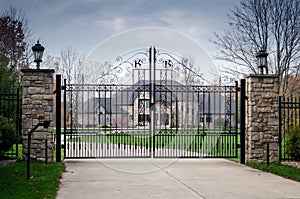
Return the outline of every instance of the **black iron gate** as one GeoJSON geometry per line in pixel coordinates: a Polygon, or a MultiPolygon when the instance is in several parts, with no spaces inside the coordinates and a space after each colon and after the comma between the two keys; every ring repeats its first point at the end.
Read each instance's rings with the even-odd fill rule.
{"type": "MultiPolygon", "coordinates": [[[[184,60],[179,60],[168,52],[151,47],[148,52],[140,52],[119,63],[116,68],[127,63],[129,67],[131,84],[116,84],[116,79],[110,80],[111,83],[87,84],[68,84],[64,81],[64,136],[63,141],[65,158],[76,158],[147,157],[168,158],[183,157],[237,157],[238,153],[239,132],[238,127],[238,85],[228,86],[219,85],[213,86],[202,86],[204,78],[186,65],[184,60]]],[[[113,78],[118,77],[114,73],[113,78]]]]}
{"type": "Polygon", "coordinates": [[[22,111],[21,107],[22,101],[21,92],[19,87],[17,86],[7,86],[7,88],[5,89],[0,90],[0,115],[8,119],[8,121],[13,123],[15,126],[15,130],[14,135],[10,136],[14,138],[14,142],[12,147],[2,155],[16,157],[20,156],[19,155],[19,145],[21,142],[21,122],[22,116],[21,118],[22,111]]]}

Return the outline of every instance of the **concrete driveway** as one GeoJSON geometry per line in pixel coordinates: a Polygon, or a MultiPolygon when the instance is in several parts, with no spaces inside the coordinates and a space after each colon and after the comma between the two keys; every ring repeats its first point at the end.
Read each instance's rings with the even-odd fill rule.
{"type": "Polygon", "coordinates": [[[235,163],[222,159],[119,159],[95,159],[91,160],[65,160],[67,171],[62,175],[61,184],[57,199],[108,198],[108,199],[119,198],[206,198],[210,199],[219,198],[240,198],[247,199],[260,198],[264,199],[285,198],[300,198],[300,183],[263,172],[235,163]]]}

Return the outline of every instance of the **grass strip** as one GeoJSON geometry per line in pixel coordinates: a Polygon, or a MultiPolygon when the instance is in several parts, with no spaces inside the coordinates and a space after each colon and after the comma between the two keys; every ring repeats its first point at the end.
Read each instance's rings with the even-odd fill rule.
{"type": "Polygon", "coordinates": [[[300,169],[290,166],[277,163],[270,163],[269,167],[267,164],[268,163],[247,163],[247,165],[253,168],[258,169],[262,171],[272,173],[285,178],[294,180],[300,182],[300,169]]]}
{"type": "Polygon", "coordinates": [[[20,199],[18,198],[26,199],[31,199],[50,198],[55,199],[58,189],[60,181],[61,175],[65,168],[63,163],[48,162],[47,166],[44,162],[38,162],[32,161],[31,164],[30,173],[32,177],[28,180],[26,180],[26,161],[21,161],[11,164],[5,167],[0,167],[0,181],[1,199],[20,199]]]}

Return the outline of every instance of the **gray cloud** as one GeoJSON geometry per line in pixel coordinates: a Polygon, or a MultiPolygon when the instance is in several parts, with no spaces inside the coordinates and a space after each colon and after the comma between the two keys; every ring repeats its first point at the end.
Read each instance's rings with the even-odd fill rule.
{"type": "Polygon", "coordinates": [[[70,46],[85,54],[97,44],[112,35],[128,29],[146,27],[164,27],[174,29],[182,32],[188,35],[204,45],[208,45],[208,40],[214,31],[218,31],[223,29],[226,23],[226,14],[233,5],[233,3],[238,3],[240,0],[191,0],[181,1],[167,0],[163,1],[159,0],[135,0],[131,1],[117,0],[25,0],[13,0],[9,1],[5,0],[0,0],[3,9],[7,8],[11,5],[21,9],[27,17],[36,36],[43,41],[48,53],[53,54],[58,54],[67,47],[70,46]]]}

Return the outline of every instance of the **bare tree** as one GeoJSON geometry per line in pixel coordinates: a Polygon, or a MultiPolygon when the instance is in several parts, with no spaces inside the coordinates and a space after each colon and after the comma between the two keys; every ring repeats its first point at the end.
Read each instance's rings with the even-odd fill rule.
{"type": "Polygon", "coordinates": [[[62,79],[66,79],[68,84],[73,83],[77,84],[78,83],[82,83],[82,76],[85,76],[83,70],[84,66],[83,65],[84,56],[77,53],[73,48],[69,47],[65,50],[62,50],[60,56],[50,55],[48,54],[44,55],[43,61],[43,65],[47,68],[54,68],[56,73],[61,74],[62,74],[62,79]]]}
{"type": "Polygon", "coordinates": [[[190,55],[191,56],[183,57],[181,62],[180,64],[182,68],[182,71],[179,72],[183,74],[182,78],[182,82],[186,85],[193,85],[200,84],[202,85],[208,82],[208,81],[204,79],[204,75],[195,67],[195,62],[194,58],[190,55]]]}
{"type": "Polygon", "coordinates": [[[215,38],[212,42],[220,49],[216,57],[217,59],[229,62],[230,66],[224,66],[223,72],[237,76],[249,73],[256,74],[257,72],[255,54],[261,49],[266,50],[269,54],[268,58],[269,64],[269,71],[274,74],[278,74],[283,94],[288,88],[288,83],[287,76],[298,74],[299,67],[300,35],[300,4],[299,0],[290,0],[286,1],[278,0],[241,0],[240,4],[233,8],[229,16],[229,28],[225,30],[223,34],[219,34],[215,33],[215,38]]]}
{"type": "Polygon", "coordinates": [[[85,63],[89,65],[89,69],[92,71],[93,71],[89,76],[90,78],[88,79],[92,82],[97,83],[103,84],[101,83],[110,84],[121,84],[123,80],[123,77],[120,77],[120,74],[123,70],[121,66],[119,65],[113,65],[111,62],[107,61],[106,61],[103,63],[96,61],[91,61],[89,62],[85,63]]]}
{"type": "Polygon", "coordinates": [[[66,49],[67,50],[61,52],[60,63],[60,70],[62,70],[62,74],[63,78],[67,79],[67,83],[83,83],[84,79],[83,70],[83,64],[84,56],[83,56],[79,54],[73,49],[70,47],[66,49]]]}
{"type": "Polygon", "coordinates": [[[45,58],[43,58],[43,65],[47,68],[52,68],[52,69],[54,68],[56,73],[61,74],[62,74],[63,70],[60,66],[61,58],[57,56],[49,55],[44,55],[45,58]]]}
{"type": "MultiPolygon", "coordinates": [[[[61,55],[58,59],[58,57],[53,57],[49,56],[48,61],[53,64],[53,65],[56,69],[56,70],[62,74],[62,79],[66,79],[68,85],[69,84],[83,84],[85,81],[85,77],[83,73],[83,68],[84,70],[83,64],[84,56],[81,55],[76,52],[73,48],[69,47],[65,50],[61,51],[61,55]]],[[[77,128],[79,124],[78,117],[79,117],[78,112],[82,106],[84,100],[84,95],[81,91],[76,90],[73,92],[68,93],[70,94],[69,98],[67,98],[67,102],[72,108],[68,111],[70,111],[71,118],[68,118],[72,121],[67,121],[74,125],[73,127],[77,128]]]]}
{"type": "Polygon", "coordinates": [[[110,62],[107,61],[103,63],[96,61],[90,61],[85,59],[85,56],[80,54],[70,46],[66,50],[62,50],[60,56],[46,55],[44,62],[44,65],[50,68],[55,68],[56,73],[62,74],[62,79],[66,79],[68,84],[79,84],[86,83],[90,84],[99,83],[120,83],[120,77],[117,76],[120,71],[120,66],[115,66],[110,62]]]}

